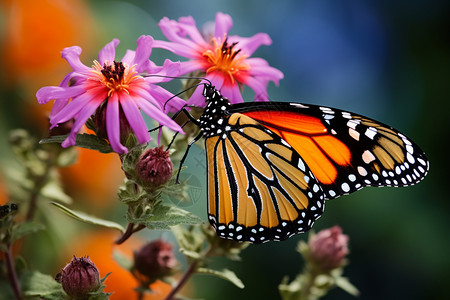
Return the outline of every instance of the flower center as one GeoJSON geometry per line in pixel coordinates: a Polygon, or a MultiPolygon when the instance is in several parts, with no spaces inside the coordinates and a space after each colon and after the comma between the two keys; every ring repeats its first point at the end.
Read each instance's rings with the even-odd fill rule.
{"type": "Polygon", "coordinates": [[[114,61],[112,64],[104,63],[103,68],[99,62],[95,60],[92,72],[97,76],[91,79],[101,82],[108,90],[108,98],[115,92],[124,91],[129,94],[130,84],[134,81],[142,79],[135,70],[135,65],[128,67],[128,65],[121,62],[114,61]]]}
{"type": "Polygon", "coordinates": [[[231,81],[231,83],[234,83],[234,75],[240,71],[245,71],[250,69],[250,67],[246,62],[245,64],[246,55],[240,54],[241,49],[236,49],[237,41],[229,45],[227,41],[227,37],[225,37],[223,42],[220,45],[216,38],[212,38],[213,50],[209,49],[205,51],[202,55],[206,58],[210,67],[205,71],[208,73],[214,71],[220,71],[227,75],[231,81]]]}

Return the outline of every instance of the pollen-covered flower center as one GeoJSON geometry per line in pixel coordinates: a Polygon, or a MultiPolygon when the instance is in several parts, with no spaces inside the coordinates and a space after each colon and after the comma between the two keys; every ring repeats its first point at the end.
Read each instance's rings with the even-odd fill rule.
{"type": "Polygon", "coordinates": [[[124,91],[129,94],[129,89],[131,84],[136,81],[142,79],[135,70],[135,66],[134,65],[130,67],[122,62],[118,62],[114,61],[111,63],[105,62],[102,67],[98,61],[94,61],[93,71],[95,75],[95,78],[90,78],[101,82],[108,90],[108,96],[111,96],[112,93],[117,92],[124,91]]]}
{"type": "Polygon", "coordinates": [[[234,82],[234,75],[240,71],[244,71],[249,70],[250,66],[245,62],[247,56],[242,54],[240,49],[236,49],[237,42],[231,43],[233,44],[228,44],[227,37],[225,37],[223,43],[219,44],[216,38],[212,38],[213,50],[209,49],[205,51],[202,55],[207,59],[209,67],[206,71],[208,73],[214,71],[220,71],[227,75],[232,82],[234,82]]]}

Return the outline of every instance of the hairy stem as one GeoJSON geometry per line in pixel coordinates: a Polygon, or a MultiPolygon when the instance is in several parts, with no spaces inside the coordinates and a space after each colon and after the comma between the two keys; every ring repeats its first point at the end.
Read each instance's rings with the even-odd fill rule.
{"type": "Polygon", "coordinates": [[[115,242],[115,243],[119,245],[126,241],[132,234],[141,230],[145,228],[145,225],[139,224],[136,228],[134,223],[129,223],[126,230],[115,242]]]}
{"type": "MultiPolygon", "coordinates": [[[[198,265],[201,259],[195,259],[191,264],[183,276],[177,284],[166,297],[165,300],[172,300],[175,298],[173,298],[186,283],[191,276],[196,272],[197,268],[198,265]]],[[[201,256],[202,258],[203,259],[212,255],[217,245],[217,241],[213,243],[205,254],[201,256]]]]}
{"type": "Polygon", "coordinates": [[[54,161],[53,156],[52,154],[46,161],[45,163],[45,167],[44,171],[41,176],[37,177],[34,182],[34,186],[31,192],[28,209],[26,216],[26,221],[31,221],[33,218],[36,211],[37,201],[41,190],[45,184],[47,180],[49,173],[54,161]]]}
{"type": "Polygon", "coordinates": [[[8,246],[6,253],[5,251],[5,256],[7,272],[9,281],[14,293],[16,299],[18,300],[22,299],[22,294],[19,283],[16,271],[14,265],[12,254],[12,250],[11,246],[8,246]]]}
{"type": "Polygon", "coordinates": [[[196,260],[192,262],[188,269],[178,283],[171,291],[166,297],[165,300],[173,300],[173,298],[185,284],[188,280],[195,272],[196,271],[199,260],[196,260]]]}

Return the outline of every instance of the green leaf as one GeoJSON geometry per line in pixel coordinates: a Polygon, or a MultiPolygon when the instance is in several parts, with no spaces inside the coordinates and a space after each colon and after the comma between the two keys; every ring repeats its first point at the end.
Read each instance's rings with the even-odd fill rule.
{"type": "Polygon", "coordinates": [[[123,233],[125,232],[125,229],[119,224],[115,222],[107,220],[105,220],[92,216],[85,214],[87,213],[72,210],[68,208],[61,204],[54,202],[49,202],[58,208],[69,216],[79,221],[90,224],[103,226],[109,228],[116,229],[123,233]]]}
{"type": "Polygon", "coordinates": [[[189,212],[172,205],[165,204],[159,203],[153,210],[150,216],[144,218],[133,220],[127,220],[130,222],[136,223],[143,224],[150,229],[155,230],[171,230],[170,226],[173,226],[181,224],[198,224],[203,222],[202,219],[189,212]]]}
{"type": "Polygon", "coordinates": [[[113,255],[113,259],[123,268],[127,270],[131,270],[132,269],[134,264],[133,260],[123,254],[122,252],[115,249],[114,248],[113,255]]]}
{"type": "Polygon", "coordinates": [[[15,226],[13,231],[11,237],[10,243],[12,244],[13,243],[19,239],[25,236],[36,232],[45,229],[45,226],[41,224],[33,222],[28,222],[26,223],[19,223],[15,226]]]}
{"type": "Polygon", "coordinates": [[[301,296],[301,291],[305,284],[305,279],[303,275],[298,275],[293,281],[289,283],[289,279],[287,276],[283,277],[282,282],[279,284],[278,289],[282,299],[285,300],[291,300],[298,299],[298,300],[302,299],[301,296]]]}
{"type": "Polygon", "coordinates": [[[66,194],[63,190],[60,184],[54,180],[53,180],[48,182],[48,183],[44,185],[40,192],[42,196],[43,196],[50,200],[61,202],[65,204],[69,204],[73,203],[71,197],[66,194]]]}
{"type": "MultiPolygon", "coordinates": [[[[107,141],[95,135],[83,133],[84,134],[77,134],[76,139],[76,146],[87,149],[96,150],[102,153],[109,153],[114,152],[111,147],[107,141]]],[[[60,135],[58,136],[52,136],[49,138],[40,140],[40,144],[53,143],[62,143],[69,135],[60,135]]]]}
{"type": "Polygon", "coordinates": [[[95,292],[93,292],[89,293],[89,297],[88,300],[108,300],[110,295],[113,293],[107,293],[103,291],[106,286],[104,283],[106,279],[111,273],[111,272],[107,274],[106,275],[106,276],[101,279],[101,285],[99,289],[95,292]]]}
{"type": "Polygon", "coordinates": [[[179,225],[180,226],[172,226],[171,230],[175,237],[179,246],[181,252],[187,256],[192,258],[197,259],[203,251],[206,237],[200,226],[198,225],[183,226],[179,225]]]}
{"type": "Polygon", "coordinates": [[[32,297],[40,297],[46,299],[66,299],[66,295],[61,286],[54,278],[49,275],[43,274],[37,271],[32,272],[27,272],[22,274],[20,278],[20,282],[25,296],[32,297]]]}
{"type": "Polygon", "coordinates": [[[233,271],[226,269],[219,271],[206,268],[198,268],[197,271],[198,273],[205,274],[213,275],[226,280],[232,283],[239,288],[243,289],[245,287],[243,283],[236,275],[233,271]]]}
{"type": "Polygon", "coordinates": [[[200,259],[202,256],[201,254],[196,252],[187,250],[182,248],[179,249],[180,253],[181,253],[188,257],[192,258],[196,260],[200,259]]]}
{"type": "Polygon", "coordinates": [[[359,290],[352,284],[350,282],[347,278],[343,277],[337,277],[336,279],[335,277],[335,282],[336,286],[342,289],[348,293],[356,297],[357,296],[359,296],[359,290]]]}

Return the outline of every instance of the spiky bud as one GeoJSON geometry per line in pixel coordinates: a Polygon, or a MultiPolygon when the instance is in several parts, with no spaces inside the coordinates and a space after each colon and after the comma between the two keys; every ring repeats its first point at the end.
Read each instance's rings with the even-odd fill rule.
{"type": "Polygon", "coordinates": [[[136,173],[140,181],[143,185],[147,185],[158,186],[163,184],[169,181],[172,176],[173,172],[173,165],[170,159],[169,152],[164,150],[163,151],[163,146],[149,149],[142,154],[138,161],[136,165],[136,173]]]}
{"type": "Polygon", "coordinates": [[[61,272],[57,274],[55,279],[62,284],[63,289],[72,299],[88,299],[88,292],[93,292],[99,289],[101,284],[99,271],[91,260],[87,257],[80,257],[78,258],[74,256],[71,262],[64,267],[61,272]]]}

